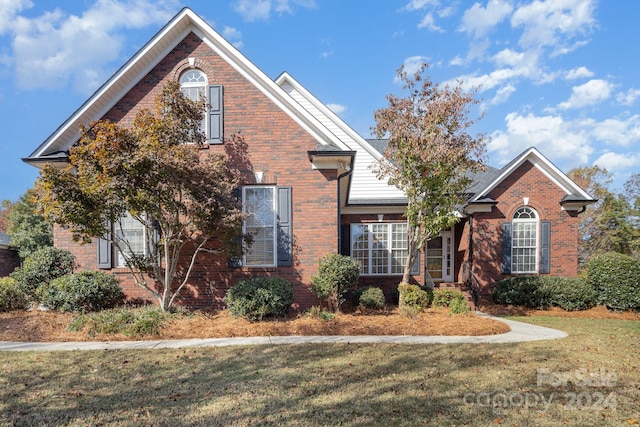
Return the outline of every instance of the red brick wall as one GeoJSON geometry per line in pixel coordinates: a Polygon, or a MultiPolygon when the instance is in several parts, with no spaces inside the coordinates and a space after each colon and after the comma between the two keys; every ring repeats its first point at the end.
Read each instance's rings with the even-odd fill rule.
{"type": "Polygon", "coordinates": [[[20,259],[17,251],[10,249],[0,248],[0,277],[5,277],[12,273],[14,269],[20,266],[20,259]]]}
{"type": "MultiPolygon", "coordinates": [[[[294,258],[293,267],[227,269],[226,258],[202,255],[180,303],[187,306],[220,306],[220,299],[228,288],[234,285],[242,276],[271,275],[284,277],[294,282],[296,303],[303,307],[318,303],[308,289],[311,277],[317,272],[317,261],[325,254],[337,251],[337,191],[335,171],[323,172],[311,169],[307,152],[314,149],[318,143],[291,118],[221,58],[216,55],[194,35],[190,34],[104,116],[127,126],[141,108],[153,108],[156,96],[166,81],[178,79],[181,72],[188,67],[187,57],[196,57],[195,66],[207,74],[209,84],[221,84],[224,88],[224,138],[240,134],[247,153],[226,152],[234,158],[243,158],[246,183],[253,183],[253,171],[264,171],[269,183],[292,187],[294,258]]],[[[96,243],[81,246],[71,241],[68,231],[55,227],[55,246],[71,249],[76,254],[83,269],[96,269],[96,243]]],[[[123,285],[128,295],[136,297],[147,296],[133,289],[122,270],[113,269],[123,280],[123,285]]],[[[241,144],[225,144],[208,147],[203,153],[211,151],[223,153],[230,148],[236,150],[241,144]]]]}
{"type": "MultiPolygon", "coordinates": [[[[488,195],[499,203],[488,213],[477,213],[473,215],[473,264],[474,274],[480,283],[483,296],[489,295],[495,283],[506,276],[501,273],[501,224],[510,221],[517,208],[524,206],[523,198],[529,197],[528,205],[536,210],[541,221],[549,221],[551,226],[550,276],[576,276],[578,267],[578,213],[561,210],[560,202],[565,193],[536,167],[529,162],[525,162],[488,195]]],[[[464,233],[469,233],[467,222],[464,233]]]]}

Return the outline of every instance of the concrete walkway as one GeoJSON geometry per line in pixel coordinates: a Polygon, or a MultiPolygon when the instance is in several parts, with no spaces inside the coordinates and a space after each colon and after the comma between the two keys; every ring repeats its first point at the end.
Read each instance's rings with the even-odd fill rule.
{"type": "Polygon", "coordinates": [[[145,349],[221,346],[252,345],[301,344],[305,343],[320,344],[345,343],[384,343],[407,344],[448,344],[471,343],[512,343],[566,338],[566,333],[558,330],[505,319],[484,314],[479,312],[478,315],[491,318],[506,323],[512,330],[503,334],[480,336],[284,336],[262,337],[216,338],[202,339],[162,340],[95,342],[6,342],[0,341],[0,351],[57,351],[90,350],[145,349]]]}

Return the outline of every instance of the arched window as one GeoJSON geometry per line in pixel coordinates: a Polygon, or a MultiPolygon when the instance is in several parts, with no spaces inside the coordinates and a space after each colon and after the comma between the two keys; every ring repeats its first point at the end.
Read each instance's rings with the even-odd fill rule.
{"type": "MultiPolygon", "coordinates": [[[[193,101],[198,101],[202,99],[206,99],[207,79],[205,74],[201,70],[195,69],[191,69],[182,73],[179,80],[181,91],[185,96],[193,101]]],[[[206,135],[207,129],[206,124],[207,122],[205,113],[202,120],[201,127],[202,132],[206,135]]]]}
{"type": "Polygon", "coordinates": [[[512,273],[534,273],[538,272],[539,223],[537,212],[531,208],[526,206],[517,209],[513,216],[512,225],[512,273]]]}

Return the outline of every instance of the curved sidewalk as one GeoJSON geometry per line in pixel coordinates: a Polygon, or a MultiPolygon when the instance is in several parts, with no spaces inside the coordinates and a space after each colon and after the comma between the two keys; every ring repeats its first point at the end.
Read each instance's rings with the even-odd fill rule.
{"type": "Polygon", "coordinates": [[[247,345],[264,345],[312,343],[316,344],[337,343],[384,343],[407,344],[448,344],[471,343],[511,343],[557,339],[567,337],[567,333],[553,329],[478,313],[478,315],[488,317],[506,323],[512,330],[503,334],[480,336],[284,336],[262,337],[215,338],[203,339],[125,341],[97,342],[4,342],[0,341],[0,351],[57,351],[90,350],[145,349],[247,345]]]}

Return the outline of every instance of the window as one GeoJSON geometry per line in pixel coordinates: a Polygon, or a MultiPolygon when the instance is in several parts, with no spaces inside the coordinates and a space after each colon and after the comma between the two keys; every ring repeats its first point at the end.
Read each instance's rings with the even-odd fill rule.
{"type": "Polygon", "coordinates": [[[290,266],[292,262],[291,211],[291,187],[261,186],[244,186],[243,191],[243,211],[248,214],[244,224],[244,232],[254,237],[252,243],[244,257],[244,266],[253,267],[290,266]]]}
{"type": "Polygon", "coordinates": [[[521,207],[514,213],[512,224],[512,273],[533,273],[537,272],[538,242],[538,220],[536,212],[532,209],[528,207],[521,207]]]}
{"type": "MultiPolygon", "coordinates": [[[[407,223],[372,223],[370,224],[351,224],[351,257],[361,263],[361,275],[402,275],[408,254],[407,223]]],[[[417,274],[419,270],[418,257],[411,273],[417,274]]]]}
{"type": "Polygon", "coordinates": [[[147,253],[145,234],[145,228],[144,224],[137,220],[127,213],[128,214],[115,224],[114,231],[116,239],[120,241],[121,250],[118,251],[116,265],[118,267],[126,267],[126,262],[125,257],[122,252],[123,250],[126,254],[143,255],[147,253]]]}
{"type": "Polygon", "coordinates": [[[540,221],[538,214],[533,208],[525,206],[517,209],[514,214],[511,222],[502,223],[502,274],[517,274],[550,273],[550,221],[540,221]]]}
{"type": "Polygon", "coordinates": [[[201,129],[205,134],[210,144],[218,144],[223,142],[223,94],[222,85],[207,85],[207,77],[201,70],[195,69],[189,69],[181,75],[179,81],[182,93],[188,98],[192,100],[197,101],[203,98],[207,101],[208,105],[207,110],[202,120],[201,129]]]}
{"type": "MultiPolygon", "coordinates": [[[[202,71],[195,69],[184,72],[180,77],[180,87],[181,91],[185,97],[193,101],[198,101],[202,99],[206,99],[207,80],[205,75],[202,71]]],[[[206,134],[207,130],[206,124],[207,120],[204,114],[200,127],[201,131],[206,134]]]]}

